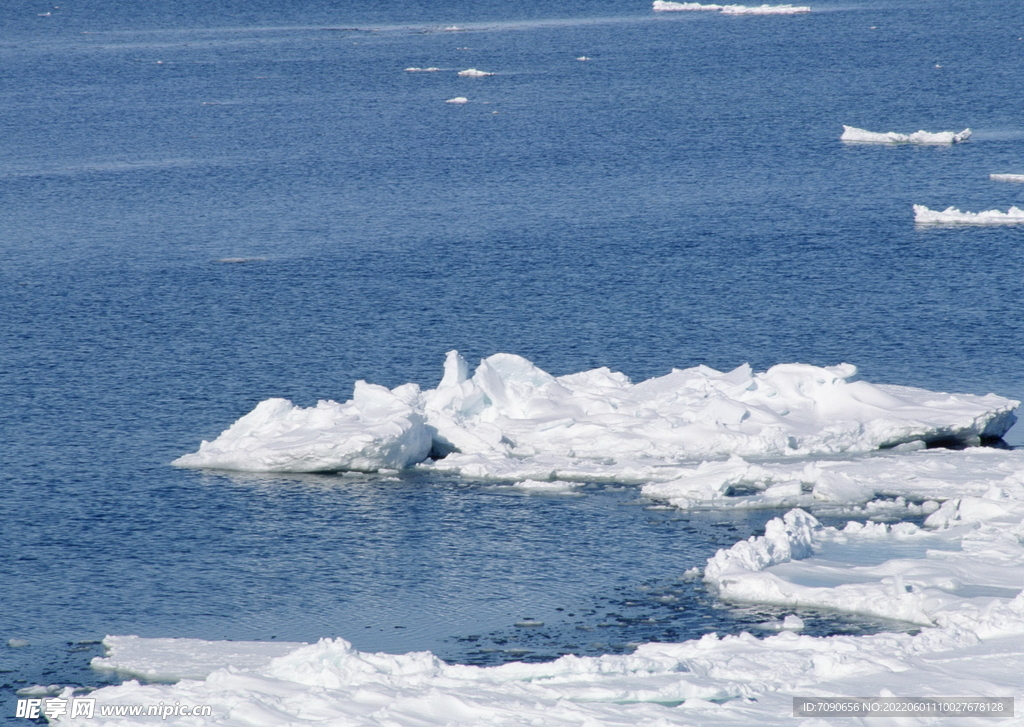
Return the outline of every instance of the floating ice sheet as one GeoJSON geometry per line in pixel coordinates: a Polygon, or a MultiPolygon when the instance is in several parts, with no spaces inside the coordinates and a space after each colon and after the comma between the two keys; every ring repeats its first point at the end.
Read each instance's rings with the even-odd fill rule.
{"type": "Polygon", "coordinates": [[[1024,450],[1006,450],[976,447],[958,451],[940,448],[909,451],[905,448],[854,458],[802,460],[791,462],[754,462],[735,456],[726,461],[708,461],[695,466],[677,468],[668,476],[645,483],[642,487],[643,496],[683,509],[756,509],[790,507],[811,507],[836,515],[901,518],[929,515],[945,500],[964,495],[980,496],[1016,473],[1024,471],[1024,450]]]}
{"type": "Polygon", "coordinates": [[[811,8],[807,6],[779,5],[770,5],[766,4],[759,6],[704,4],[693,2],[673,2],[666,0],[653,0],[653,10],[657,12],[686,11],[715,11],[729,15],[790,15],[810,12],[811,8]]]}
{"type": "Polygon", "coordinates": [[[962,212],[957,208],[949,207],[942,211],[932,210],[923,205],[913,205],[916,224],[984,225],[1024,224],[1024,210],[1012,205],[1006,213],[999,210],[989,210],[976,213],[970,212],[962,212]]]}
{"type": "Polygon", "coordinates": [[[857,370],[849,364],[827,367],[785,363],[758,374],[745,365],[724,373],[701,365],[635,384],[624,375],[602,368],[556,378],[519,356],[499,353],[482,360],[471,378],[465,360],[450,351],[439,387],[423,392],[413,383],[390,390],[358,381],[352,402],[322,402],[313,409],[300,409],[281,399],[267,400],[212,442],[204,442],[198,452],[175,460],[175,465],[259,471],[310,472],[393,469],[423,461],[431,451],[438,461],[423,466],[471,477],[510,480],[597,479],[636,482],[671,479],[684,463],[731,456],[785,457],[865,452],[904,443],[948,440],[975,443],[986,437],[1000,438],[1013,423],[1018,402],[997,396],[956,395],[851,380],[857,370]]]}
{"type": "Polygon", "coordinates": [[[844,125],[844,131],[840,139],[847,142],[893,144],[907,143],[914,144],[950,144],[967,141],[972,134],[969,128],[959,132],[933,132],[919,131],[909,134],[903,134],[894,132],[878,133],[844,125]]]}

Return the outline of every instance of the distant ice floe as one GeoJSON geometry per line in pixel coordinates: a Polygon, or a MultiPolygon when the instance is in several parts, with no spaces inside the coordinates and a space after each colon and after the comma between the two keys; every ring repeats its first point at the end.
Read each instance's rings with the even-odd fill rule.
{"type": "Polygon", "coordinates": [[[865,452],[907,443],[946,440],[969,442],[1001,437],[1014,422],[1018,402],[991,394],[983,396],[938,393],[920,389],[850,381],[857,369],[849,364],[827,367],[785,363],[758,374],[745,365],[725,373],[701,365],[635,384],[622,374],[602,368],[556,378],[515,354],[496,354],[481,361],[471,378],[467,362],[453,350],[446,359],[443,377],[437,389],[422,391],[413,383],[392,390],[358,381],[352,402],[321,402],[316,408],[302,409],[283,399],[266,400],[212,442],[204,442],[198,452],[176,459],[175,465],[258,471],[311,472],[394,469],[424,461],[429,451],[437,461],[420,465],[470,477],[503,480],[607,480],[641,482],[687,476],[681,467],[705,459],[731,456],[786,457],[865,452]]]}
{"type": "Polygon", "coordinates": [[[472,68],[457,72],[459,77],[464,77],[481,78],[495,75],[494,73],[482,71],[474,68],[472,68]]]}
{"type": "Polygon", "coordinates": [[[1024,174],[990,174],[989,176],[990,180],[997,181],[1020,183],[1024,183],[1024,174]]]}
{"type": "Polygon", "coordinates": [[[417,67],[410,67],[403,69],[407,72],[438,72],[442,69],[435,67],[429,67],[425,68],[417,67]]]}
{"type": "Polygon", "coordinates": [[[902,134],[893,132],[881,133],[872,132],[844,125],[844,131],[841,137],[842,141],[864,143],[897,144],[901,143],[920,144],[950,144],[967,141],[973,135],[969,128],[959,132],[942,132],[932,133],[924,131],[918,131],[911,134],[902,134]]]}
{"type": "Polygon", "coordinates": [[[461,97],[456,97],[446,100],[445,103],[454,104],[464,104],[468,103],[468,98],[459,96],[461,97]]]}
{"type": "Polygon", "coordinates": [[[666,0],[653,0],[653,10],[659,12],[684,11],[715,11],[728,15],[787,15],[807,13],[812,10],[807,6],[779,5],[768,5],[754,6],[703,4],[695,2],[673,2],[666,0]]]}
{"type": "Polygon", "coordinates": [[[949,207],[942,211],[932,210],[923,205],[913,205],[915,223],[920,224],[993,225],[1024,224],[1024,210],[1012,205],[1006,213],[999,210],[990,210],[976,213],[968,212],[962,212],[957,208],[949,207]]]}

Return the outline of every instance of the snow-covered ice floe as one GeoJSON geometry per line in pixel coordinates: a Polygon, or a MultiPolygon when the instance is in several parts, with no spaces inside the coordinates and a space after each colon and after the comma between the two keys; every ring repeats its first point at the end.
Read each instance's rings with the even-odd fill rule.
{"type": "Polygon", "coordinates": [[[481,78],[496,75],[492,72],[486,72],[473,68],[463,70],[458,72],[458,76],[463,77],[481,78]]]}
{"type": "MultiPolygon", "coordinates": [[[[967,631],[982,639],[1024,631],[1024,544],[1024,460],[1017,453],[1008,453],[1016,470],[993,483],[982,476],[979,481],[988,488],[972,487],[961,495],[947,485],[943,504],[934,508],[922,527],[906,522],[895,524],[850,521],[843,528],[823,527],[815,518],[799,508],[769,522],[764,536],[754,537],[718,552],[707,564],[704,579],[726,600],[795,607],[813,607],[899,620],[960,633],[967,631]]],[[[969,469],[958,469],[955,462],[945,463],[955,465],[944,474],[970,477],[969,469]]],[[[934,481],[941,481],[944,475],[934,471],[934,481]]]]}
{"type": "Polygon", "coordinates": [[[304,408],[295,406],[288,400],[277,398],[262,401],[254,410],[237,421],[213,442],[203,441],[198,452],[182,456],[172,463],[179,466],[267,472],[372,471],[403,468],[426,458],[431,449],[431,439],[424,426],[423,415],[414,407],[420,395],[419,388],[412,383],[392,390],[360,381],[355,384],[353,399],[343,405],[333,401],[320,401],[316,407],[304,408]]]}
{"type": "Polygon", "coordinates": [[[999,210],[989,210],[976,213],[968,212],[962,212],[957,208],[949,207],[942,211],[932,210],[923,205],[913,205],[915,222],[919,224],[948,224],[991,225],[1024,224],[1024,210],[1012,205],[1006,213],[999,210]]]}
{"type": "Polygon", "coordinates": [[[841,140],[847,142],[893,144],[905,143],[916,144],[950,144],[967,141],[973,133],[968,128],[960,132],[940,132],[934,133],[923,131],[919,131],[909,134],[902,134],[894,132],[880,133],[872,132],[845,125],[841,140]]]}
{"type": "Polygon", "coordinates": [[[1019,183],[1024,183],[1024,174],[990,174],[989,178],[994,181],[999,181],[1019,183]]]}
{"type": "Polygon", "coordinates": [[[788,15],[806,13],[810,12],[811,8],[807,6],[775,5],[748,6],[732,4],[728,5],[706,4],[695,2],[673,2],[666,0],[653,0],[653,10],[657,12],[686,11],[714,11],[730,15],[788,15]]]}
{"type": "MultiPolygon", "coordinates": [[[[132,718],[98,717],[104,711],[122,705],[211,705],[214,714],[203,721],[169,715],[166,724],[282,725],[321,724],[410,726],[498,724],[593,725],[793,725],[793,697],[913,696],[918,697],[1011,697],[1019,695],[1024,649],[1024,452],[995,450],[912,452],[906,458],[920,460],[908,471],[890,473],[890,483],[908,495],[914,492],[941,493],[948,498],[931,512],[924,525],[851,522],[840,528],[825,526],[801,508],[769,521],[764,534],[717,551],[704,568],[703,579],[722,600],[776,605],[788,609],[816,608],[896,619],[920,625],[920,632],[821,637],[797,634],[804,621],[792,612],[774,626],[781,634],[760,639],[746,633],[722,638],[713,633],[688,642],[642,644],[632,654],[595,657],[566,656],[544,664],[511,663],[491,668],[448,664],[425,652],[390,654],[360,652],[342,638],[304,644],[106,637],[107,657],[94,659],[93,667],[175,684],[144,684],[134,680],[93,691],[96,719],[56,719],[58,725],[128,725],[132,718]]],[[[901,717],[900,725],[935,725],[935,717],[901,717]]],[[[960,717],[956,725],[991,723],[960,717]]],[[[843,724],[866,724],[855,717],[843,717],[843,724]]],[[[832,724],[813,720],[798,723],[807,727],[832,724]]],[[[868,474],[847,469],[851,481],[868,474]]]]}
{"type": "Polygon", "coordinates": [[[328,401],[304,410],[283,399],[266,400],[212,442],[203,442],[198,452],[177,459],[175,465],[254,471],[307,472],[396,469],[426,460],[429,452],[436,461],[422,466],[478,478],[514,480],[597,479],[636,482],[672,477],[682,464],[727,456],[784,457],[866,452],[907,443],[953,440],[968,444],[1002,436],[1014,422],[1019,402],[994,395],[943,394],[915,388],[851,381],[857,369],[849,364],[827,367],[786,363],[756,374],[747,364],[725,373],[700,365],[634,384],[624,375],[604,368],[558,377],[513,354],[495,354],[481,361],[472,377],[467,362],[454,350],[446,358],[443,377],[437,389],[422,391],[413,383],[390,389],[358,381],[353,399],[344,404],[328,401]]]}

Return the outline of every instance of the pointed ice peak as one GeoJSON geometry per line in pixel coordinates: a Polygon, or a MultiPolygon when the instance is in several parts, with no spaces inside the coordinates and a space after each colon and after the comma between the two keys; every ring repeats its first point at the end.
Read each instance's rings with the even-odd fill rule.
{"type": "Polygon", "coordinates": [[[459,354],[457,350],[452,350],[446,353],[446,359],[444,365],[444,373],[438,388],[443,388],[457,385],[466,381],[469,376],[469,366],[465,359],[459,354]]]}

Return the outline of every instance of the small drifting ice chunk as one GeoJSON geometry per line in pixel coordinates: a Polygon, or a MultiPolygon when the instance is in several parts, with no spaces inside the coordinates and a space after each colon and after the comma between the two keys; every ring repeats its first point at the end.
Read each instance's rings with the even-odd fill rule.
{"type": "Polygon", "coordinates": [[[957,208],[949,207],[943,211],[932,210],[923,205],[913,205],[916,224],[954,224],[991,225],[1024,224],[1024,210],[1012,205],[1006,213],[999,210],[990,210],[976,213],[968,212],[962,212],[957,208]]]}
{"type": "Polygon", "coordinates": [[[407,72],[437,72],[441,70],[440,68],[434,67],[420,68],[422,67],[410,67],[403,69],[407,72]]]}
{"type": "Polygon", "coordinates": [[[593,60],[589,57],[585,56],[581,56],[576,58],[577,61],[588,61],[593,60]]]}
{"type": "Polygon", "coordinates": [[[782,5],[778,6],[763,5],[754,7],[750,7],[739,5],[727,5],[722,8],[721,13],[727,15],[789,15],[807,13],[811,11],[811,7],[803,6],[782,5]]]}
{"type": "Polygon", "coordinates": [[[516,490],[532,494],[565,495],[574,495],[581,484],[579,483],[563,481],[540,481],[527,479],[519,481],[512,485],[500,489],[516,490]]]}
{"type": "Polygon", "coordinates": [[[712,4],[703,4],[695,2],[690,2],[682,3],[665,0],[654,0],[653,5],[653,10],[658,12],[681,11],[721,11],[724,6],[712,4]]]}
{"type": "Polygon", "coordinates": [[[482,71],[474,68],[472,68],[457,72],[459,77],[464,77],[481,78],[495,75],[494,73],[482,71]]]}
{"type": "Polygon", "coordinates": [[[468,103],[468,99],[465,97],[457,97],[446,100],[445,103],[454,104],[464,104],[468,103]]]}
{"type": "Polygon", "coordinates": [[[879,133],[844,125],[844,130],[840,140],[847,142],[893,144],[901,143],[924,144],[950,144],[967,141],[972,134],[969,128],[958,133],[952,132],[942,132],[932,133],[924,131],[918,131],[911,134],[900,134],[895,132],[879,133]]]}
{"type": "Polygon", "coordinates": [[[766,5],[756,6],[705,4],[694,2],[673,2],[666,0],[653,0],[653,10],[657,12],[686,11],[715,11],[728,15],[786,15],[806,13],[810,12],[811,8],[807,6],[779,5],[766,5]]]}
{"type": "Polygon", "coordinates": [[[64,687],[58,684],[53,684],[49,685],[35,685],[19,689],[15,692],[18,696],[29,697],[41,697],[54,696],[59,694],[63,691],[64,687]]]}
{"type": "Polygon", "coordinates": [[[1024,183],[1024,174],[990,174],[989,176],[990,180],[997,181],[1020,183],[1024,183]]]}
{"type": "Polygon", "coordinates": [[[412,383],[392,390],[358,380],[352,401],[342,404],[332,401],[320,401],[316,407],[306,408],[295,406],[288,400],[276,398],[263,401],[212,442],[203,441],[198,452],[182,456],[171,464],[183,467],[225,469],[242,471],[289,472],[375,471],[383,469],[400,469],[424,459],[430,451],[431,441],[422,417],[411,405],[419,396],[419,388],[412,383]]]}

